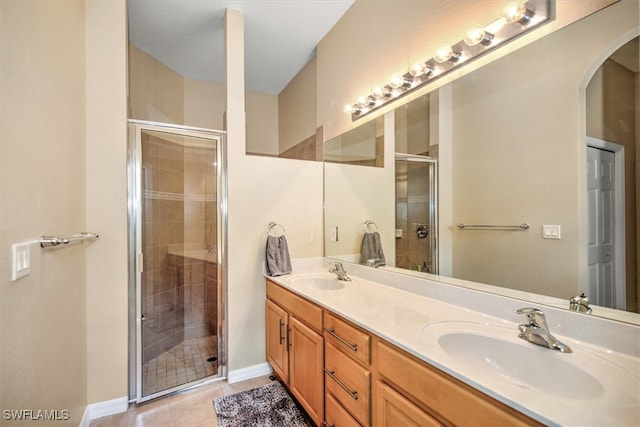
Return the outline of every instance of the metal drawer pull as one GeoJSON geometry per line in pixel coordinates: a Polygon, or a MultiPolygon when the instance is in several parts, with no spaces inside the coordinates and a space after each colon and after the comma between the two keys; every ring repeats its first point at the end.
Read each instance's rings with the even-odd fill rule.
{"type": "Polygon", "coordinates": [[[337,384],[343,388],[347,393],[349,393],[354,400],[358,400],[357,391],[353,391],[348,388],[344,383],[335,376],[335,371],[329,371],[329,370],[325,368],[324,370],[333,380],[337,382],[337,384]]]}
{"type": "Polygon", "coordinates": [[[279,342],[281,345],[285,338],[283,332],[284,323],[280,318],[279,321],[279,342]]]}
{"type": "Polygon", "coordinates": [[[352,344],[341,337],[337,334],[335,333],[335,329],[331,328],[323,328],[328,332],[334,337],[354,351],[358,351],[358,347],[357,344],[352,344]]]}

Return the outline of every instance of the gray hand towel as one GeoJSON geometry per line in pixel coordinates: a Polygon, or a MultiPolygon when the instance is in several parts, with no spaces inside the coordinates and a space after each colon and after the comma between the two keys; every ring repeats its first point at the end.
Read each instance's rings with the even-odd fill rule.
{"type": "Polygon", "coordinates": [[[287,274],[292,272],[291,263],[286,239],[284,235],[280,236],[275,236],[267,235],[266,252],[266,269],[267,275],[272,277],[287,274]]]}
{"type": "Polygon", "coordinates": [[[386,263],[382,247],[379,233],[377,232],[368,232],[364,234],[362,242],[361,253],[361,263],[366,264],[368,260],[375,260],[375,265],[378,266],[384,265],[386,263]]]}

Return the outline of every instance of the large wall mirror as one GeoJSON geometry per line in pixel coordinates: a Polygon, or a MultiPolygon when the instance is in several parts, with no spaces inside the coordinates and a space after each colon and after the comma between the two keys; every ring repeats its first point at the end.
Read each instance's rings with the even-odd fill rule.
{"type": "Polygon", "coordinates": [[[568,26],[451,82],[446,86],[399,106],[376,121],[383,124],[377,144],[384,147],[384,168],[345,163],[325,162],[325,256],[364,264],[362,243],[367,233],[379,233],[385,263],[369,265],[513,296],[569,309],[569,299],[584,292],[593,306],[593,314],[640,324],[639,306],[640,284],[638,270],[640,231],[637,220],[640,213],[640,159],[639,22],[636,3],[622,1],[568,26]],[[450,132],[441,129],[451,122],[450,132]]]}

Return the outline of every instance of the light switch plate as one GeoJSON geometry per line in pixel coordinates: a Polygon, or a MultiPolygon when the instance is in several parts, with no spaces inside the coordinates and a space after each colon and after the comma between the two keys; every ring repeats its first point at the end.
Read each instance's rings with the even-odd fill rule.
{"type": "Polygon", "coordinates": [[[545,239],[557,239],[557,240],[561,239],[561,226],[559,225],[543,225],[542,228],[542,237],[545,239]]]}
{"type": "Polygon", "coordinates": [[[332,226],[331,229],[331,241],[333,241],[337,242],[338,240],[338,226],[332,226]]]}
{"type": "Polygon", "coordinates": [[[30,243],[23,243],[19,244],[13,244],[12,247],[12,282],[20,278],[30,274],[30,243]]]}

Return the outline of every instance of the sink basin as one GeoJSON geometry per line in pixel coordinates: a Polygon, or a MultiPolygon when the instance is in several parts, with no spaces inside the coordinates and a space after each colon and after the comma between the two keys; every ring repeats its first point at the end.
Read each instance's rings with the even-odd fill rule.
{"type": "Polygon", "coordinates": [[[496,376],[519,387],[557,395],[583,399],[595,399],[603,393],[603,386],[599,381],[583,370],[561,359],[562,354],[547,354],[555,351],[541,347],[537,349],[532,344],[525,342],[520,343],[498,338],[464,332],[443,334],[438,340],[439,346],[451,357],[479,372],[496,376]]]}
{"type": "MultiPolygon", "coordinates": [[[[600,399],[605,393],[605,387],[602,382],[602,372],[608,377],[627,378],[634,374],[596,354],[576,347],[573,353],[568,354],[535,345],[519,338],[516,328],[472,322],[442,322],[425,326],[422,331],[423,338],[433,344],[434,350],[433,355],[436,360],[464,375],[491,386],[497,382],[510,387],[515,387],[549,396],[583,400],[600,399]]],[[[638,398],[627,394],[632,400],[638,398]]]]}
{"type": "Polygon", "coordinates": [[[292,277],[290,280],[290,284],[293,286],[297,286],[308,289],[321,290],[338,290],[344,288],[344,283],[334,278],[330,277],[317,275],[318,276],[306,276],[292,277]]]}

